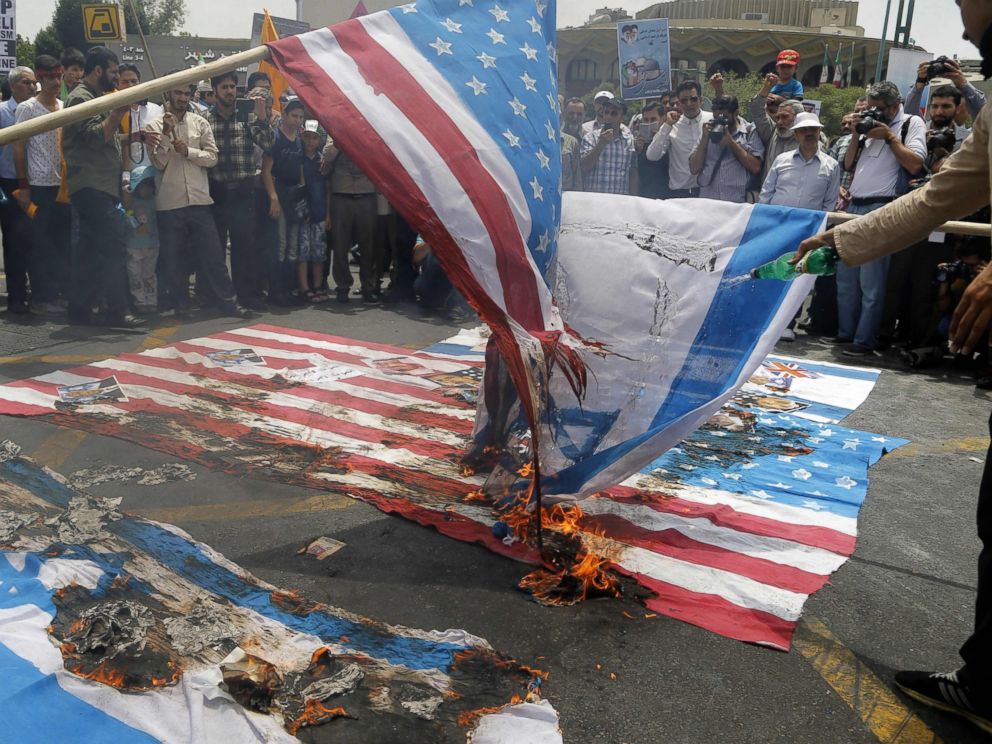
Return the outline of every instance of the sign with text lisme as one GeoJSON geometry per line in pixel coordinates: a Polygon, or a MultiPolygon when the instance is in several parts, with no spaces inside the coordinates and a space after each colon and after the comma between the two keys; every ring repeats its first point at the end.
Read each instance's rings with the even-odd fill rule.
{"type": "Polygon", "coordinates": [[[8,73],[17,65],[16,52],[16,23],[15,0],[0,0],[0,73],[8,73]]]}
{"type": "Polygon", "coordinates": [[[624,20],[617,25],[619,70],[621,83],[621,98],[628,100],[656,98],[671,88],[671,64],[668,19],[624,20]]]}

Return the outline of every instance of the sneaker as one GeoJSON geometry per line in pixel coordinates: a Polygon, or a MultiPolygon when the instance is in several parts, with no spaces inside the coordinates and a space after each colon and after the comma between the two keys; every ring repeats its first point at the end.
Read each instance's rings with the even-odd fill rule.
{"type": "Polygon", "coordinates": [[[852,344],[841,352],[844,356],[858,358],[877,356],[881,355],[873,349],[856,344],[852,344]]]}
{"type": "Polygon", "coordinates": [[[821,339],[823,342],[834,345],[844,345],[852,343],[853,339],[839,336],[835,336],[833,337],[825,338],[821,339]]]}
{"type": "Polygon", "coordinates": [[[349,290],[346,288],[338,288],[335,293],[336,301],[340,303],[349,303],[349,290]]]}
{"type": "Polygon", "coordinates": [[[378,304],[380,301],[379,296],[373,291],[368,292],[363,292],[362,294],[363,302],[367,304],[378,304]]]}
{"type": "Polygon", "coordinates": [[[783,332],[780,338],[780,341],[785,342],[794,342],[796,339],[796,335],[794,329],[786,328],[783,332]]]}
{"type": "Polygon", "coordinates": [[[53,302],[40,302],[38,303],[32,303],[29,307],[31,313],[37,315],[45,317],[59,317],[65,314],[65,310],[57,304],[53,302]]]}
{"type": "Polygon", "coordinates": [[[948,713],[963,717],[986,732],[992,735],[992,703],[987,692],[983,693],[961,679],[960,670],[948,673],[935,673],[920,671],[904,671],[896,673],[895,684],[908,696],[922,703],[948,713]]]}

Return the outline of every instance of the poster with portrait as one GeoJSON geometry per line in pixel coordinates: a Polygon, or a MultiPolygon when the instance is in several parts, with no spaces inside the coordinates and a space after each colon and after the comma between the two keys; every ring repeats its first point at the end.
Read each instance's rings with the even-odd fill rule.
{"type": "Polygon", "coordinates": [[[617,23],[619,68],[621,85],[621,97],[626,100],[657,98],[671,87],[671,63],[668,19],[625,20],[617,23]]]}

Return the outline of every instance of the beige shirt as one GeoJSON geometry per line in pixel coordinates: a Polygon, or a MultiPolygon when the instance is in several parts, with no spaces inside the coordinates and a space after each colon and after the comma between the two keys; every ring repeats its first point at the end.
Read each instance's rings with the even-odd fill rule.
{"type": "MultiPolygon", "coordinates": [[[[158,172],[156,176],[156,206],[158,211],[168,211],[196,205],[209,205],[213,203],[209,192],[208,169],[216,165],[218,161],[218,149],[215,143],[211,126],[204,117],[188,111],[174,131],[172,136],[188,145],[188,156],[182,156],[175,149],[171,138],[163,137],[162,142],[151,151],[151,159],[158,172]]],[[[147,124],[146,131],[162,132],[164,117],[159,117],[147,124]]]]}
{"type": "Polygon", "coordinates": [[[838,226],[833,230],[839,255],[847,265],[858,266],[923,240],[942,223],[967,216],[990,203],[992,192],[992,143],[989,138],[992,127],[992,106],[986,105],[976,119],[971,134],[946,161],[927,185],[900,198],[869,214],[838,226]]]}

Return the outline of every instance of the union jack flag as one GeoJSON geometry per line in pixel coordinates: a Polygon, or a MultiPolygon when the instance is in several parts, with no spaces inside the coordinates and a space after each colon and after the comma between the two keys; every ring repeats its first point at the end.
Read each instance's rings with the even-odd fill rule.
{"type": "Polygon", "coordinates": [[[809,379],[815,379],[820,376],[816,373],[805,369],[794,363],[789,363],[771,360],[767,360],[762,363],[762,367],[774,374],[776,377],[781,376],[809,379]]]}

